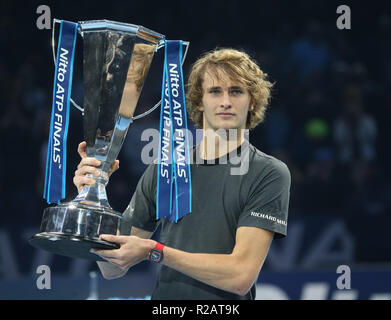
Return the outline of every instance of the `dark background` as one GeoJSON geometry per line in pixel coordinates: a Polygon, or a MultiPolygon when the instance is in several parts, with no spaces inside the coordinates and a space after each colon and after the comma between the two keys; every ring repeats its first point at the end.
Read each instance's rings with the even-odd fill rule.
{"type": "MultiPolygon", "coordinates": [[[[391,248],[389,239],[391,194],[389,139],[390,135],[389,110],[391,99],[391,5],[384,1],[193,1],[79,1],[33,2],[1,2],[0,41],[1,58],[0,63],[0,226],[3,253],[0,257],[0,279],[17,278],[32,274],[37,252],[25,242],[28,236],[38,231],[45,203],[42,197],[54,70],[51,48],[51,30],[39,30],[36,26],[38,5],[44,4],[50,6],[52,18],[74,21],[105,19],[142,25],[165,35],[169,39],[183,39],[191,42],[184,70],[185,79],[193,62],[203,53],[216,47],[231,47],[248,51],[275,84],[271,104],[264,123],[250,132],[250,140],[257,148],[286,162],[292,174],[291,198],[287,239],[275,243],[275,252],[294,242],[298,247],[295,261],[267,262],[264,268],[268,270],[288,270],[334,268],[342,263],[352,266],[383,266],[391,263],[391,248]],[[351,8],[351,30],[338,30],[336,8],[343,3],[351,8]],[[303,263],[308,251],[316,252],[317,263],[303,263]],[[17,272],[9,272],[7,258],[12,257],[17,272]],[[319,239],[323,234],[329,250],[322,251],[319,239]],[[289,237],[296,225],[298,237],[289,237]]],[[[120,154],[121,168],[111,179],[108,188],[109,203],[118,211],[124,210],[144,168],[139,155],[145,143],[140,141],[140,132],[147,127],[157,128],[159,112],[135,123],[120,154]]],[[[76,189],[72,184],[73,173],[78,163],[77,145],[82,139],[82,115],[72,107],[68,143],[67,201],[76,196],[76,189]]],[[[144,110],[159,100],[161,69],[157,62],[148,77],[139,110],[144,110]]],[[[77,273],[81,275],[97,267],[92,264],[80,271],[70,271],[69,259],[57,256],[50,258],[52,268],[59,274],[77,273]]],[[[77,102],[82,102],[81,69],[77,63],[72,95],[77,102]]],[[[154,271],[149,264],[143,263],[135,269],[141,273],[154,271]]]]}

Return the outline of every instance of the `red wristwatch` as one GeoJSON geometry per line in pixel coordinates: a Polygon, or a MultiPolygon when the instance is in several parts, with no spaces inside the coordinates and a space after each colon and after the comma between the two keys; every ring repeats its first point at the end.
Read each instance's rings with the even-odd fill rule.
{"type": "Polygon", "coordinates": [[[163,249],[165,245],[161,243],[157,242],[154,248],[150,251],[149,256],[149,260],[155,263],[160,263],[163,259],[163,249]]]}

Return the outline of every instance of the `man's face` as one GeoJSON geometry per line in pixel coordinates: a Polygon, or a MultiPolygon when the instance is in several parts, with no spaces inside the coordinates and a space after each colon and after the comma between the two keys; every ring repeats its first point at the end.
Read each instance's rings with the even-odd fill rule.
{"type": "Polygon", "coordinates": [[[251,101],[251,97],[247,89],[242,85],[231,80],[222,71],[218,72],[218,77],[213,73],[206,71],[204,76],[203,87],[203,93],[202,104],[199,108],[203,113],[204,130],[209,129],[217,130],[218,129],[245,129],[248,113],[248,111],[252,109],[251,101]]]}

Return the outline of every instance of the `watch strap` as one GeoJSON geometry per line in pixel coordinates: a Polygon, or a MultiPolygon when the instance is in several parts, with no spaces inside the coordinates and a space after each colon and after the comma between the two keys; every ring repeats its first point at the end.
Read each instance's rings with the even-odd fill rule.
{"type": "Polygon", "coordinates": [[[163,249],[165,246],[165,245],[159,242],[156,242],[156,244],[154,248],[155,249],[160,250],[158,251],[163,251],[163,249]]]}

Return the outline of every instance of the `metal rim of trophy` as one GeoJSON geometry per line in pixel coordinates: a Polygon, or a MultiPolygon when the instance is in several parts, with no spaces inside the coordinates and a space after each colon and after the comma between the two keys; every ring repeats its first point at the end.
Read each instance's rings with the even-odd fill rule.
{"type": "MultiPolygon", "coordinates": [[[[57,23],[61,23],[61,20],[57,19],[53,19],[52,38],[52,44],[51,42],[54,62],[55,67],[56,65],[55,42],[55,24],[57,23]]],[[[159,107],[161,103],[160,99],[158,103],[157,103],[151,108],[145,112],[139,115],[135,116],[131,118],[131,122],[142,118],[146,116],[151,113],[159,107]]],[[[184,64],[187,54],[190,43],[190,42],[186,41],[183,41],[183,43],[186,47],[182,61],[182,65],[184,64]]],[[[71,98],[70,100],[74,107],[76,108],[84,114],[84,109],[81,107],[71,98]]],[[[155,52],[156,52],[163,47],[164,47],[164,41],[162,40],[157,46],[155,52]]]]}

